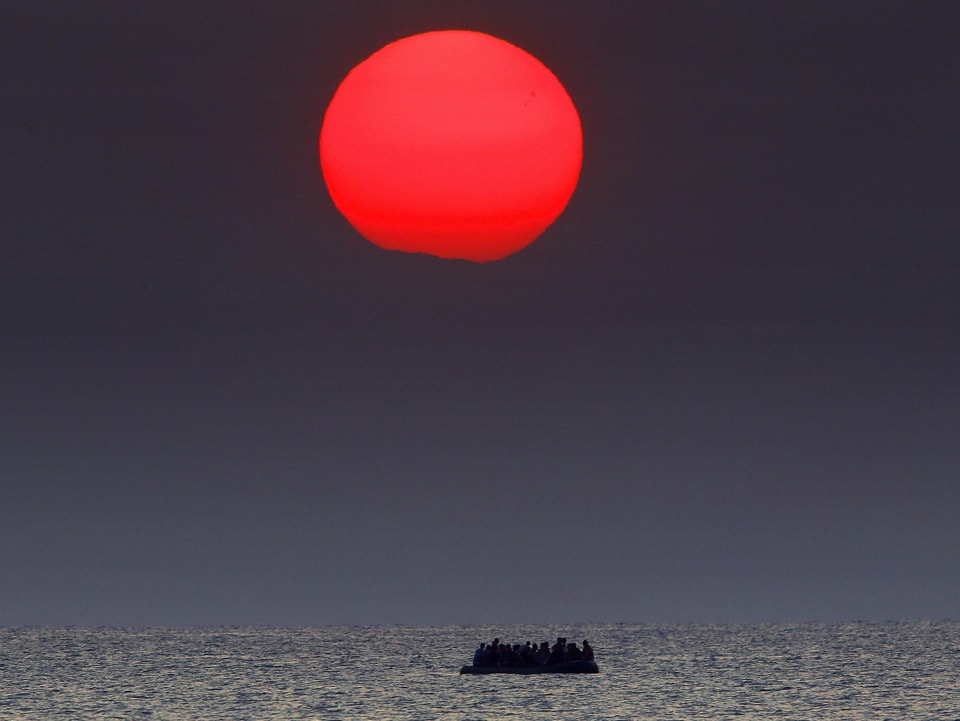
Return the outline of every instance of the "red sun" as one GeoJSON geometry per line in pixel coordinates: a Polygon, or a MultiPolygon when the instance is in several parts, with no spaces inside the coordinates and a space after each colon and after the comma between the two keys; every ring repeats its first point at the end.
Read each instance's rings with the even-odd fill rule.
{"type": "Polygon", "coordinates": [[[576,186],[582,162],[582,130],[575,104],[554,74],[534,56],[503,40],[473,31],[435,31],[408,37],[389,44],[356,66],[340,84],[325,114],[319,142],[323,174],[334,204],[365,238],[386,249],[484,262],[503,258],[530,244],[563,212],[576,186]]]}

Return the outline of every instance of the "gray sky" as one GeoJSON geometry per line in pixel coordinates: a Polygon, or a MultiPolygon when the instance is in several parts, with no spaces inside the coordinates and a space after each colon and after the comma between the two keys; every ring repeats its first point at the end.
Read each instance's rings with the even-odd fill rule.
{"type": "Polygon", "coordinates": [[[960,210],[956,198],[960,12],[950,3],[842,2],[513,2],[125,3],[12,3],[0,11],[3,82],[0,305],[0,625],[113,625],[757,621],[957,617],[960,484],[960,210]],[[412,33],[443,28],[475,29],[502,37],[541,58],[564,83],[582,115],[585,155],[580,184],[565,214],[533,245],[504,261],[479,265],[382,251],[356,235],[326,195],[316,150],[325,105],[349,68],[386,43],[412,33]]]}

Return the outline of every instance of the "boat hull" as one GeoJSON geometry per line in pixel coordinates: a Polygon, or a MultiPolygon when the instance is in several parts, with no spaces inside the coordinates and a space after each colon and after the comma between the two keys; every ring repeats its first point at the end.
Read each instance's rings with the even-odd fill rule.
{"type": "Polygon", "coordinates": [[[569,674],[598,673],[599,669],[595,661],[578,660],[559,664],[519,667],[477,666],[463,666],[459,674],[495,674],[499,673],[516,674],[564,673],[569,674]]]}

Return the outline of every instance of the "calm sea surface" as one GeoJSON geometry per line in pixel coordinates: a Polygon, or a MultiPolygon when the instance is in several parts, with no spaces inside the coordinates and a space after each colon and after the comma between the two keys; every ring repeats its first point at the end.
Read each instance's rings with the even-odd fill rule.
{"type": "Polygon", "coordinates": [[[0,629],[0,720],[89,719],[139,719],[147,721],[305,719],[552,719],[656,719],[660,721],[698,719],[831,719],[960,720],[960,622],[730,626],[595,625],[558,627],[405,627],[128,629],[38,628],[0,629]],[[477,644],[495,637],[516,642],[552,640],[560,634],[577,641],[588,638],[596,650],[600,675],[459,676],[459,667],[469,661],[477,644]]]}

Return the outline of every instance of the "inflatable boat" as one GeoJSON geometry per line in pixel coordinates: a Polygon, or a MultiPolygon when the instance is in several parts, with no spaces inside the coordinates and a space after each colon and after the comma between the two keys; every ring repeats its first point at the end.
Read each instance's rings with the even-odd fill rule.
{"type": "Polygon", "coordinates": [[[460,674],[493,674],[497,673],[520,674],[565,673],[569,674],[598,673],[599,669],[595,661],[585,660],[577,660],[556,664],[513,667],[497,666],[463,666],[460,670],[460,674]]]}

